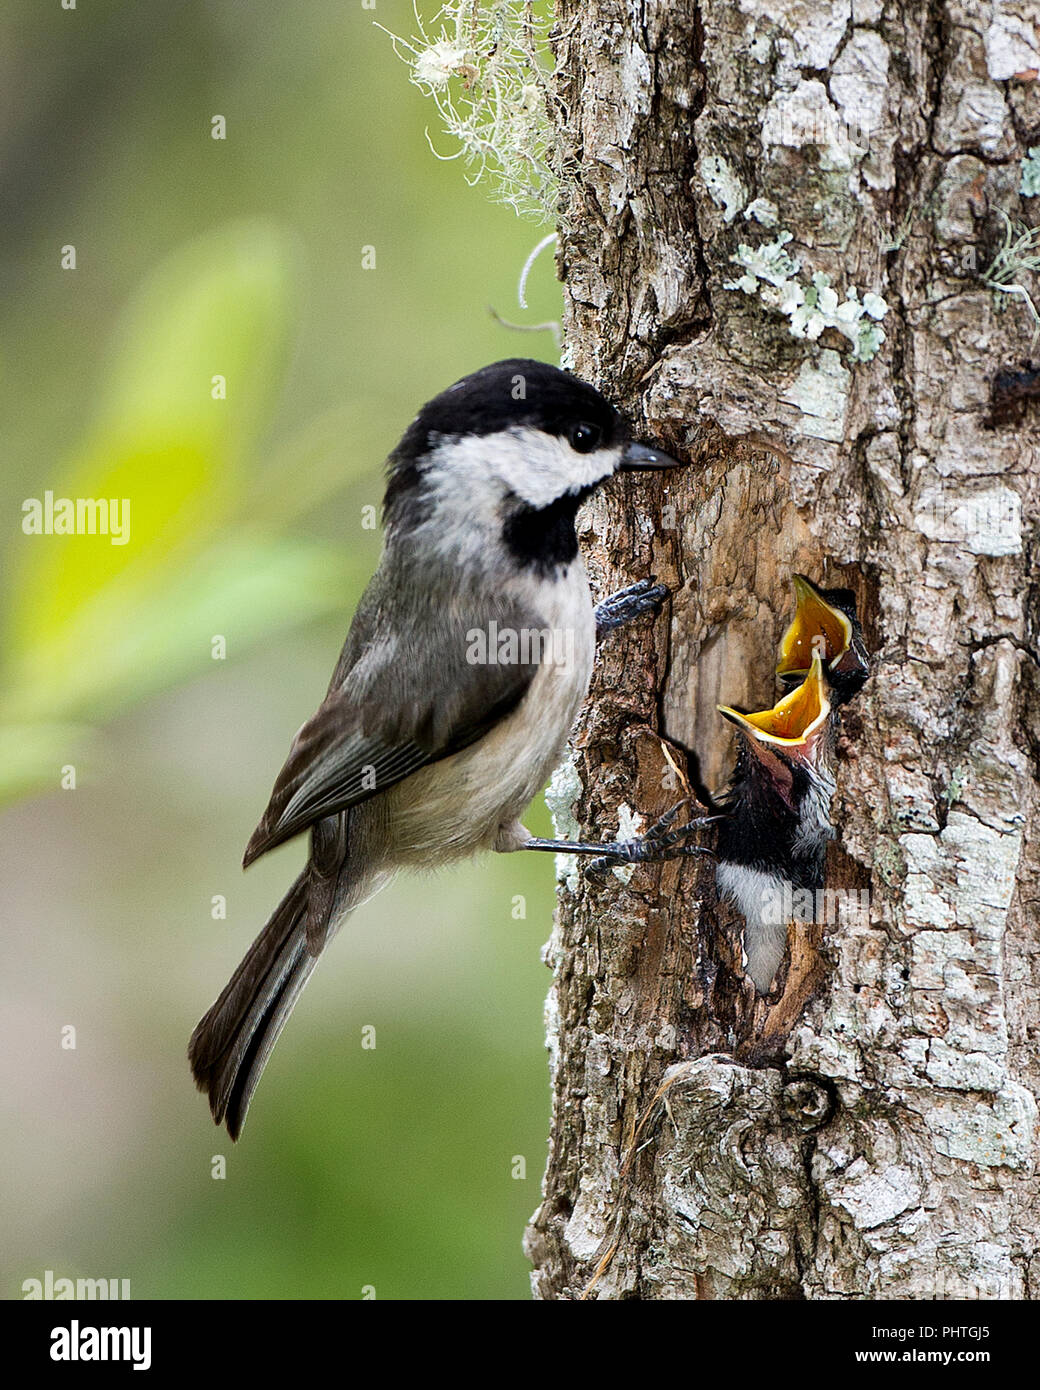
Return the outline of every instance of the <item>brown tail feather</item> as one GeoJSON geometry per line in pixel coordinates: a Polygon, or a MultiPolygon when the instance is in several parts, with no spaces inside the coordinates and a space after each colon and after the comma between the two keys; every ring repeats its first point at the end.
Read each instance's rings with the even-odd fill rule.
{"type": "Polygon", "coordinates": [[[306,931],[309,869],[304,870],[275,910],[215,1003],[196,1026],[189,1044],[188,1057],[197,1086],[207,1094],[215,1123],[225,1122],[232,1141],[238,1138],[254,1091],[274,1045],[318,957],[307,952],[306,931]]]}

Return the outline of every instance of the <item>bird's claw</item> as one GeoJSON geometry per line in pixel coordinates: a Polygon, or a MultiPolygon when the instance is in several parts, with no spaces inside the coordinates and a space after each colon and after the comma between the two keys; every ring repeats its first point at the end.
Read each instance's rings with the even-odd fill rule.
{"type": "Polygon", "coordinates": [[[632,584],[603,600],[596,606],[595,613],[597,637],[602,637],[633,619],[648,613],[656,613],[669,594],[668,587],[657,583],[652,577],[632,584]]]}
{"type": "Polygon", "coordinates": [[[587,865],[587,873],[594,875],[602,875],[617,867],[642,863],[653,863],[700,854],[712,854],[711,850],[703,846],[682,843],[692,832],[703,825],[718,820],[718,816],[708,815],[695,818],[672,829],[679,812],[689,803],[687,798],[678,803],[651,825],[643,835],[632,840],[609,842],[609,852],[594,859],[587,865]]]}

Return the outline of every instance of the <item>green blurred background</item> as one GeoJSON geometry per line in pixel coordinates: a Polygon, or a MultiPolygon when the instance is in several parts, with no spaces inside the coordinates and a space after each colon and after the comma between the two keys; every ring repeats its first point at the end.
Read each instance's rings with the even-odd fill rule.
{"type": "MultiPolygon", "coordinates": [[[[186,1039],[303,860],[303,847],[291,844],[241,874],[239,859],[294,732],[321,699],[357,597],[378,558],[380,533],[364,524],[381,495],[381,462],[421,402],[460,375],[504,355],[556,356],[549,334],[514,335],[491,320],[487,306],[534,323],[560,316],[549,256],[537,264],[526,315],[516,308],[517,272],[544,228],[519,220],[430,154],[423,130],[436,116],[373,21],[411,34],[411,4],[354,0],[141,2],[92,0],[75,9],[9,0],[0,14],[0,195],[3,201],[0,366],[4,604],[0,753],[2,897],[0,1295],[17,1299],[32,1276],[129,1278],[136,1298],[361,1298],[526,1298],[522,1229],[538,1200],[550,1106],[541,1009],[550,978],[538,956],[553,910],[552,863],[537,856],[493,857],[425,881],[404,878],[355,916],[321,964],[269,1066],[238,1147],[213,1126],[185,1065],[186,1039]],[[22,502],[56,496],[130,498],[130,541],[22,534],[22,502]],[[227,140],[211,139],[212,115],[227,118],[227,140]],[[210,398],[215,374],[227,377],[227,401],[210,398]],[[227,920],[212,919],[213,895],[227,898],[227,920]],[[227,1155],[226,1179],[210,1176],[216,1154],[227,1155]],[[61,269],[62,247],[73,245],[78,267],[61,269]],[[63,1026],[76,1027],[76,1050],[61,1047],[63,1026]],[[211,658],[215,636],[226,638],[227,660],[211,658]],[[376,269],[362,269],[362,247],[375,247],[376,269]],[[376,1028],[376,1049],[361,1048],[364,1026],[376,1028]]],[[[542,806],[527,821],[546,832],[542,806]]]]}

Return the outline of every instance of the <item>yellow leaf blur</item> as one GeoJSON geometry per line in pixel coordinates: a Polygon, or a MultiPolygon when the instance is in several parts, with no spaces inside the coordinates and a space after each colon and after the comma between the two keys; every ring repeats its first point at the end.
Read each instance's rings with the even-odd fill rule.
{"type": "Polygon", "coordinates": [[[21,535],[16,546],[8,643],[16,681],[18,662],[75,627],[83,607],[112,585],[126,586],[127,607],[134,607],[132,588],[210,542],[237,496],[238,466],[264,419],[284,339],[286,258],[276,231],[259,222],[226,225],[174,253],[154,272],[123,315],[109,363],[99,387],[99,407],[82,448],[64,465],[56,467],[49,489],[55,499],[114,499],[129,525],[126,543],[113,543],[111,535],[21,535]]]}

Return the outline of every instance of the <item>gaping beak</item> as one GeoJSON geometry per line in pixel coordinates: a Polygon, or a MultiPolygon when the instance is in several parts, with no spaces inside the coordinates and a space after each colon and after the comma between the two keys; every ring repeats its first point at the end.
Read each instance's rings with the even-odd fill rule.
{"type": "Polygon", "coordinates": [[[777,675],[783,679],[803,678],[809,672],[815,651],[819,653],[825,666],[829,667],[849,652],[853,638],[852,624],[846,614],[826,600],[819,589],[805,575],[793,574],[792,581],[796,597],[796,611],[794,619],[781,640],[777,675]]]}
{"type": "Polygon", "coordinates": [[[624,447],[619,467],[619,471],[641,471],[668,468],[681,466],[679,461],[657,448],[630,440],[624,447]]]}
{"type": "Polygon", "coordinates": [[[805,680],[770,709],[745,715],[729,707],[718,706],[719,712],[743,733],[754,752],[768,760],[772,754],[782,754],[785,759],[806,761],[811,758],[816,741],[825,729],[831,710],[819,650],[813,653],[805,680]]]}

